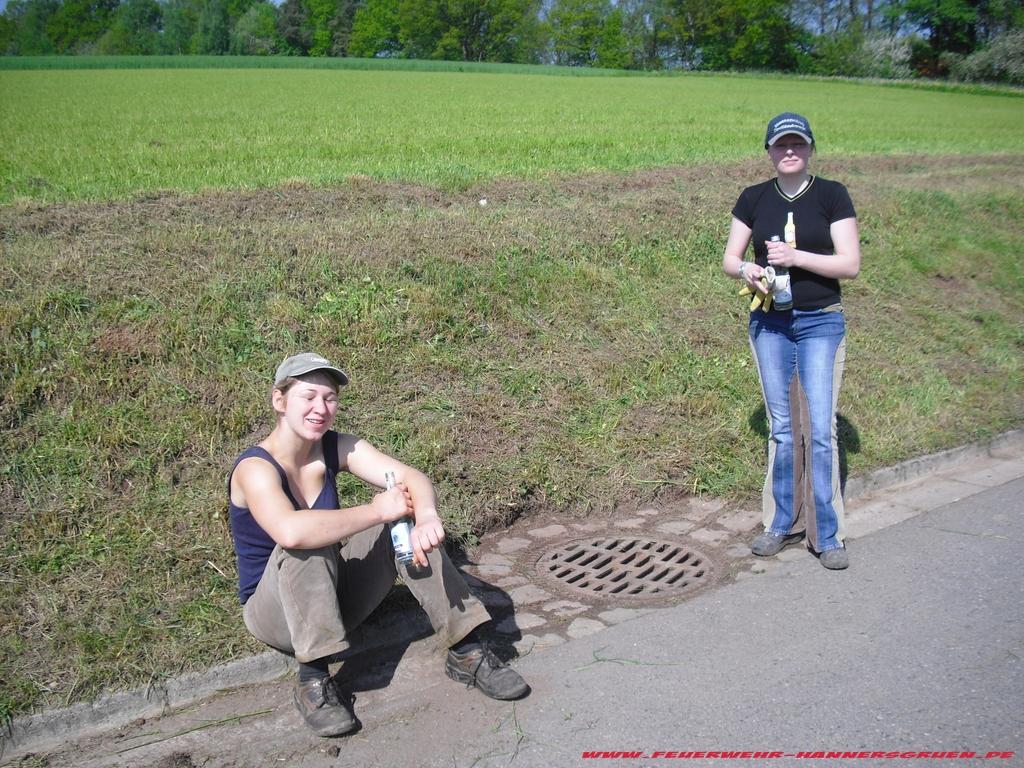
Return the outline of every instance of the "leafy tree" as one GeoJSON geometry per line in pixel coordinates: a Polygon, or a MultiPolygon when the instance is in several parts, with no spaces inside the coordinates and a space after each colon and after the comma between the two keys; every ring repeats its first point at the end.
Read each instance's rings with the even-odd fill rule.
{"type": "Polygon", "coordinates": [[[793,70],[797,68],[801,44],[806,34],[788,17],[789,4],[787,0],[722,0],[698,16],[701,25],[695,29],[694,41],[699,50],[700,67],[710,69],[762,69],[780,71],[793,70]]]}
{"type": "Polygon", "coordinates": [[[857,21],[846,30],[833,35],[819,35],[815,41],[807,63],[802,69],[816,74],[895,79],[912,78],[911,55],[914,37],[904,35],[893,35],[882,32],[865,33],[857,21]]]}
{"type": "Polygon", "coordinates": [[[450,23],[457,31],[463,60],[515,62],[528,60],[530,56],[524,49],[524,42],[532,38],[538,22],[539,3],[532,0],[487,0],[481,3],[474,3],[469,0],[448,0],[450,23]]]}
{"type": "Polygon", "coordinates": [[[7,15],[5,7],[4,13],[0,14],[0,55],[12,55],[15,51],[15,40],[17,32],[17,27],[13,20],[7,15]]]}
{"type": "Polygon", "coordinates": [[[708,68],[712,69],[722,66],[720,62],[708,63],[709,57],[704,49],[704,42],[716,35],[716,7],[701,0],[671,0],[671,25],[674,39],[676,59],[681,67],[688,69],[708,68]]]}
{"type": "Polygon", "coordinates": [[[673,29],[673,16],[670,0],[620,0],[615,7],[623,13],[623,30],[633,64],[644,69],[660,69],[679,65],[673,29]]]}
{"type": "Polygon", "coordinates": [[[989,0],[981,3],[978,9],[979,15],[977,30],[978,41],[994,41],[995,38],[1016,30],[1024,29],[1024,2],[1020,0],[989,0]]]}
{"type": "Polygon", "coordinates": [[[17,55],[98,51],[105,53],[204,53],[392,56],[477,61],[534,62],[544,60],[564,65],[609,67],[794,70],[860,76],[905,77],[910,73],[934,75],[949,71],[960,79],[988,78],[1016,82],[1019,37],[1009,36],[1024,26],[1024,0],[538,0],[286,0],[276,9],[276,0],[12,0],[0,16],[0,54],[17,55]]]}
{"type": "Polygon", "coordinates": [[[595,62],[605,19],[610,11],[610,3],[606,0],[555,0],[548,14],[548,22],[550,26],[555,59],[558,64],[572,66],[590,66],[595,62]]]}
{"type": "Polygon", "coordinates": [[[404,55],[409,58],[423,59],[434,58],[456,58],[457,41],[454,34],[445,35],[449,31],[443,16],[444,5],[443,0],[400,0],[398,7],[399,35],[404,55]]]}
{"type": "Polygon", "coordinates": [[[294,55],[305,55],[309,50],[312,44],[312,28],[310,24],[307,11],[303,0],[285,0],[278,10],[278,31],[281,41],[282,52],[294,55]]]}
{"type": "Polygon", "coordinates": [[[605,19],[597,46],[595,63],[597,67],[620,69],[628,68],[632,65],[630,50],[623,27],[623,14],[620,9],[614,8],[605,19]]]}
{"type": "Polygon", "coordinates": [[[228,52],[230,40],[230,25],[226,0],[206,0],[199,15],[193,48],[197,54],[207,54],[220,55],[228,52]]]}
{"type": "Polygon", "coordinates": [[[268,55],[274,53],[277,39],[277,15],[275,7],[271,3],[260,0],[247,10],[231,30],[229,52],[236,55],[268,55]]]}
{"type": "Polygon", "coordinates": [[[369,58],[380,56],[394,56],[400,52],[398,9],[399,0],[367,0],[366,4],[356,10],[348,46],[349,56],[369,58]]]}
{"type": "Polygon", "coordinates": [[[808,67],[810,71],[816,74],[827,75],[856,76],[860,74],[855,68],[855,63],[866,38],[859,24],[850,29],[820,34],[817,37],[813,46],[808,67]]]}
{"type": "MultiPolygon", "coordinates": [[[[538,5],[534,0],[441,0],[436,3],[440,35],[431,56],[435,58],[471,61],[522,61],[529,57],[523,50],[524,41],[529,40],[537,23],[538,5]]],[[[421,0],[404,0],[404,3],[412,4],[421,0]]]]}
{"type": "Polygon", "coordinates": [[[910,79],[914,74],[911,64],[912,51],[914,42],[914,36],[888,34],[881,32],[874,32],[867,36],[854,58],[856,66],[854,70],[858,76],[892,79],[910,79]]]}
{"type": "Polygon", "coordinates": [[[904,0],[900,9],[905,20],[914,28],[923,32],[933,52],[938,53],[948,51],[965,54],[975,49],[977,42],[976,28],[979,20],[979,0],[904,0]]]}
{"type": "Polygon", "coordinates": [[[194,52],[193,45],[198,25],[199,16],[202,9],[202,0],[168,0],[163,8],[163,32],[159,47],[160,52],[167,54],[188,54],[194,52]]]}
{"type": "Polygon", "coordinates": [[[226,4],[229,21],[232,26],[237,23],[240,18],[245,15],[252,6],[259,2],[263,2],[265,0],[227,0],[226,4]]]}
{"type": "Polygon", "coordinates": [[[539,0],[369,0],[356,11],[347,53],[354,56],[401,55],[410,58],[486,61],[535,61],[539,42],[539,0]]]}
{"type": "Polygon", "coordinates": [[[307,18],[311,33],[311,42],[308,52],[310,56],[326,56],[331,54],[333,47],[331,24],[337,11],[337,6],[335,0],[305,0],[307,18]]]}
{"type": "Polygon", "coordinates": [[[3,16],[6,23],[4,34],[3,51],[8,54],[17,55],[43,55],[55,53],[56,48],[47,31],[50,20],[58,11],[60,7],[59,0],[14,0],[5,9],[3,16]]]}
{"type": "Polygon", "coordinates": [[[1024,29],[1015,29],[995,38],[990,45],[965,57],[953,55],[949,63],[951,74],[955,79],[965,80],[1008,83],[1018,85],[1024,85],[1024,29]]]}
{"type": "Polygon", "coordinates": [[[877,30],[881,30],[887,5],[901,0],[792,0],[791,15],[808,31],[815,35],[840,34],[850,30],[855,26],[864,34],[868,35],[877,30]]]}
{"type": "Polygon", "coordinates": [[[528,9],[524,14],[521,22],[513,33],[510,42],[515,47],[515,52],[506,60],[519,63],[541,63],[547,44],[548,37],[545,25],[541,23],[541,11],[543,4],[542,0],[529,0],[525,4],[528,9]]]}
{"type": "Polygon", "coordinates": [[[333,43],[332,48],[332,55],[347,56],[355,15],[361,4],[358,0],[341,0],[337,4],[337,9],[329,25],[333,43]]]}
{"type": "Polygon", "coordinates": [[[100,38],[98,49],[101,54],[122,55],[145,55],[157,53],[160,43],[160,31],[162,23],[162,7],[154,0],[124,0],[118,9],[109,30],[100,38]]]}
{"type": "Polygon", "coordinates": [[[118,6],[118,0],[63,0],[59,8],[49,19],[47,25],[47,34],[52,41],[57,53],[76,53],[90,49],[109,27],[118,6]]]}

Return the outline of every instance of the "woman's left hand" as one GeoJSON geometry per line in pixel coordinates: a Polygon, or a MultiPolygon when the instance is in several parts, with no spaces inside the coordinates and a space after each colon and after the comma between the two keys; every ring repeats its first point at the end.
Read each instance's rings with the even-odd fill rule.
{"type": "Polygon", "coordinates": [[[414,558],[414,563],[424,567],[428,565],[427,554],[442,544],[445,538],[445,532],[440,519],[436,514],[418,515],[411,536],[414,558]]]}
{"type": "Polygon", "coordinates": [[[789,268],[797,266],[797,251],[782,241],[766,241],[767,253],[767,260],[769,264],[774,267],[782,267],[789,268]]]}

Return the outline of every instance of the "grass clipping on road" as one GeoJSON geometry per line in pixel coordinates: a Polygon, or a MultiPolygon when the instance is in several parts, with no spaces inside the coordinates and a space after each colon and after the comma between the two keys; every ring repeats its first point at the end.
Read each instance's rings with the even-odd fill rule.
{"type": "MultiPolygon", "coordinates": [[[[234,457],[273,426],[267,398],[271,372],[285,354],[312,348],[339,362],[351,375],[336,426],[362,435],[434,478],[453,539],[464,542],[534,511],[600,517],[648,503],[671,504],[685,494],[706,494],[756,504],[764,463],[766,423],[745,334],[746,305],[719,267],[732,204],[741,187],[767,176],[763,163],[559,178],[539,182],[499,181],[458,193],[360,180],[328,190],[294,186],[259,192],[152,196],[105,204],[21,204],[0,208],[2,267],[2,570],[0,715],[88,699],[102,689],[130,687],[260,650],[243,630],[235,593],[235,568],[226,515],[225,478],[234,457]]],[[[1021,247],[1024,216],[1024,157],[830,160],[821,173],[847,182],[859,211],[865,249],[862,276],[844,285],[849,332],[846,378],[840,402],[844,471],[853,474],[1020,426],[1024,414],[1021,247]]],[[[372,491],[356,481],[341,487],[345,503],[362,503],[372,491]]]]}

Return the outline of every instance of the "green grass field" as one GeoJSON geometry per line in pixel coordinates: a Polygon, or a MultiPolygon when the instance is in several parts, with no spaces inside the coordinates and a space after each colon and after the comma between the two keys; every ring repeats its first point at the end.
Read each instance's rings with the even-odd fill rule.
{"type": "MultiPolygon", "coordinates": [[[[339,423],[427,471],[436,482],[453,541],[466,544],[483,532],[536,512],[600,517],[697,493],[755,505],[764,468],[765,420],[744,331],[745,306],[719,268],[731,207],[741,187],[770,175],[760,144],[768,116],[794,106],[810,115],[822,147],[814,168],[847,184],[859,211],[864,270],[843,292],[850,329],[846,378],[840,402],[843,472],[853,475],[1024,424],[1024,326],[1021,321],[1024,235],[1024,99],[1012,96],[767,77],[556,77],[473,71],[147,70],[0,71],[3,194],[0,206],[0,619],[0,718],[82,700],[261,650],[240,624],[223,480],[234,456],[269,430],[268,376],[285,353],[315,348],[340,361],[351,375],[339,423]]],[[[370,489],[349,481],[341,490],[347,503],[365,502],[370,489]]]]}
{"type": "Polygon", "coordinates": [[[264,69],[0,71],[0,125],[6,146],[0,163],[0,201],[31,199],[45,201],[122,198],[153,190],[251,189],[298,181],[318,185],[343,183],[353,175],[425,183],[452,190],[494,177],[541,178],[546,175],[734,161],[758,155],[766,116],[795,106],[812,116],[822,155],[983,154],[1024,150],[1024,98],[789,78],[710,76],[589,78],[449,72],[264,69]]]}

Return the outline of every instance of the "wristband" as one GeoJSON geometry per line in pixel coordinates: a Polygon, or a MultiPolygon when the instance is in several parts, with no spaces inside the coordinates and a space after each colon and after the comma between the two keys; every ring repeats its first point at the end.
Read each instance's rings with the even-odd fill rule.
{"type": "Polygon", "coordinates": [[[748,266],[748,262],[742,261],[738,271],[738,277],[741,281],[745,279],[745,270],[748,266]]]}

